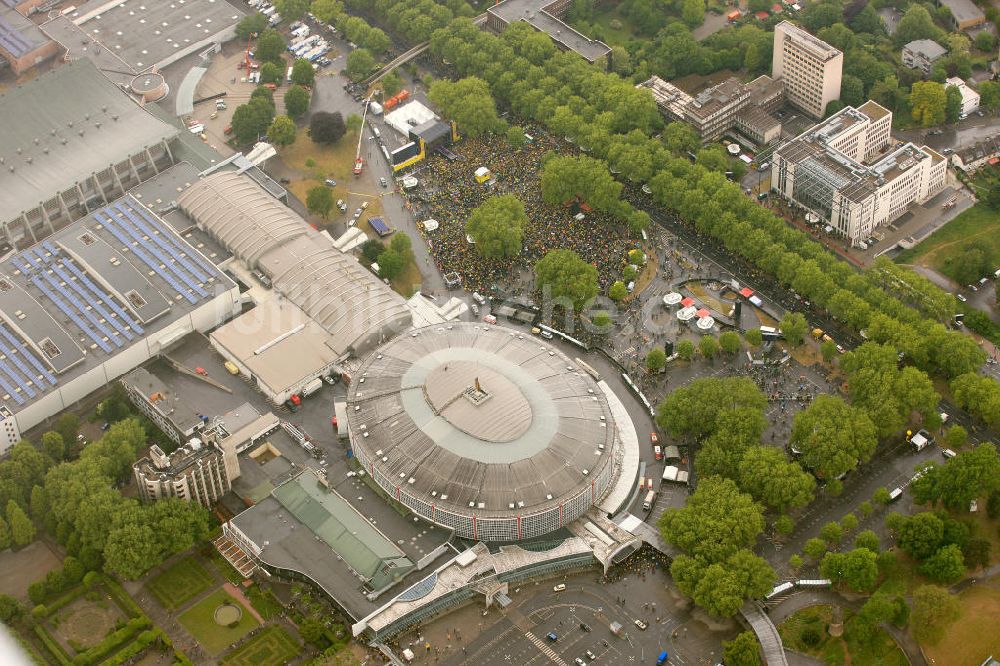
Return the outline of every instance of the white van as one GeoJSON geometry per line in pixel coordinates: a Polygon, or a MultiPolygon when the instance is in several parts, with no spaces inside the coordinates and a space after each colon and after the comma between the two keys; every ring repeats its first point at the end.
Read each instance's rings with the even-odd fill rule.
{"type": "Polygon", "coordinates": [[[650,511],[652,506],[655,501],[656,497],[656,491],[649,491],[646,496],[643,503],[643,511],[650,511]]]}

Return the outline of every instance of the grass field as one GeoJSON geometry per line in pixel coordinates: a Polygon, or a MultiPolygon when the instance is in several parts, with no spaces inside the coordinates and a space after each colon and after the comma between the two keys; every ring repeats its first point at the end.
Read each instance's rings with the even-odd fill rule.
{"type": "Polygon", "coordinates": [[[954,279],[954,268],[964,249],[971,244],[990,254],[994,265],[1000,266],[1000,212],[988,208],[980,204],[963,212],[918,245],[898,255],[894,261],[901,264],[917,264],[933,268],[954,279]]]}
{"type": "Polygon", "coordinates": [[[168,610],[174,610],[206,590],[213,584],[213,579],[209,572],[195,559],[190,556],[182,559],[149,581],[146,585],[147,590],[155,597],[162,606],[168,610]]]}
{"type": "Polygon", "coordinates": [[[997,623],[1000,616],[1000,576],[995,576],[988,581],[968,588],[959,595],[961,603],[961,615],[958,621],[951,625],[942,641],[937,646],[924,646],[925,651],[934,664],[980,664],[990,655],[1000,656],[1000,633],[997,629],[997,623]]]}
{"type": "Polygon", "coordinates": [[[218,654],[225,650],[228,645],[241,638],[260,624],[242,605],[223,590],[219,589],[178,617],[181,623],[210,654],[218,654]],[[215,609],[226,602],[241,607],[242,616],[235,627],[220,626],[215,622],[214,615],[215,609]]]}
{"type": "Polygon", "coordinates": [[[225,657],[221,663],[227,666],[277,666],[296,656],[299,652],[299,646],[293,637],[280,626],[269,626],[248,642],[225,657]]]}
{"type": "Polygon", "coordinates": [[[833,608],[828,605],[817,605],[800,610],[783,621],[778,627],[779,632],[785,645],[793,650],[817,657],[828,665],[855,664],[882,664],[886,666],[906,666],[908,662],[904,654],[885,631],[880,631],[870,643],[860,643],[852,638],[850,613],[847,612],[844,637],[835,638],[828,635],[826,629],[833,617],[833,608]],[[812,646],[802,639],[806,631],[813,631],[819,638],[818,642],[812,646]]]}

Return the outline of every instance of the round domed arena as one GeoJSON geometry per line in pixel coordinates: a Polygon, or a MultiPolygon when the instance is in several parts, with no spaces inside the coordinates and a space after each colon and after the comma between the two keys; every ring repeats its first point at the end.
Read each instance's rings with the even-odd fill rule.
{"type": "Polygon", "coordinates": [[[581,516],[609,490],[614,481],[617,429],[606,396],[592,377],[567,356],[538,338],[507,328],[474,323],[456,323],[413,330],[374,350],[354,375],[348,393],[347,417],[353,451],[365,471],[395,500],[427,520],[455,531],[458,536],[484,541],[507,542],[529,539],[552,532],[581,516]]]}

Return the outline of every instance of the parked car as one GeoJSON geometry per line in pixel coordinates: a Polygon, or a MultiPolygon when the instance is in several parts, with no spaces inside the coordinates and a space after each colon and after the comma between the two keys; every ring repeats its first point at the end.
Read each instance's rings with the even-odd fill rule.
{"type": "Polygon", "coordinates": [[[635,626],[641,630],[645,630],[648,628],[648,624],[643,621],[640,619],[635,619],[634,622],[635,626]]]}
{"type": "Polygon", "coordinates": [[[336,187],[337,185],[337,181],[333,179],[325,179],[324,183],[328,186],[331,187],[336,187]]]}
{"type": "Polygon", "coordinates": [[[387,181],[385,177],[380,177],[379,179],[379,183],[382,188],[387,188],[387,181]]]}

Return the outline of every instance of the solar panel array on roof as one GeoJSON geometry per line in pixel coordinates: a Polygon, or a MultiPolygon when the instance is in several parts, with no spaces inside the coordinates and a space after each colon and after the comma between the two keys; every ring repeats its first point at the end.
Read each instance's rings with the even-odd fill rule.
{"type": "Polygon", "coordinates": [[[94,218],[124,246],[124,251],[130,251],[151,270],[164,279],[178,295],[193,304],[211,295],[204,287],[216,281],[217,269],[202,257],[188,254],[179,238],[129,195],[123,202],[117,202],[103,208],[94,214],[94,218]]]}
{"type": "Polygon", "coordinates": [[[0,48],[2,48],[16,58],[20,58],[28,53],[32,50],[32,45],[11,22],[4,17],[0,15],[0,48]]]}
{"type": "Polygon", "coordinates": [[[19,405],[26,403],[25,395],[29,398],[34,398],[36,394],[44,391],[46,382],[53,386],[58,382],[50,371],[34,353],[28,349],[21,339],[14,335],[5,324],[0,324],[0,387],[7,394],[1,397],[5,400],[12,399],[19,405]]]}

